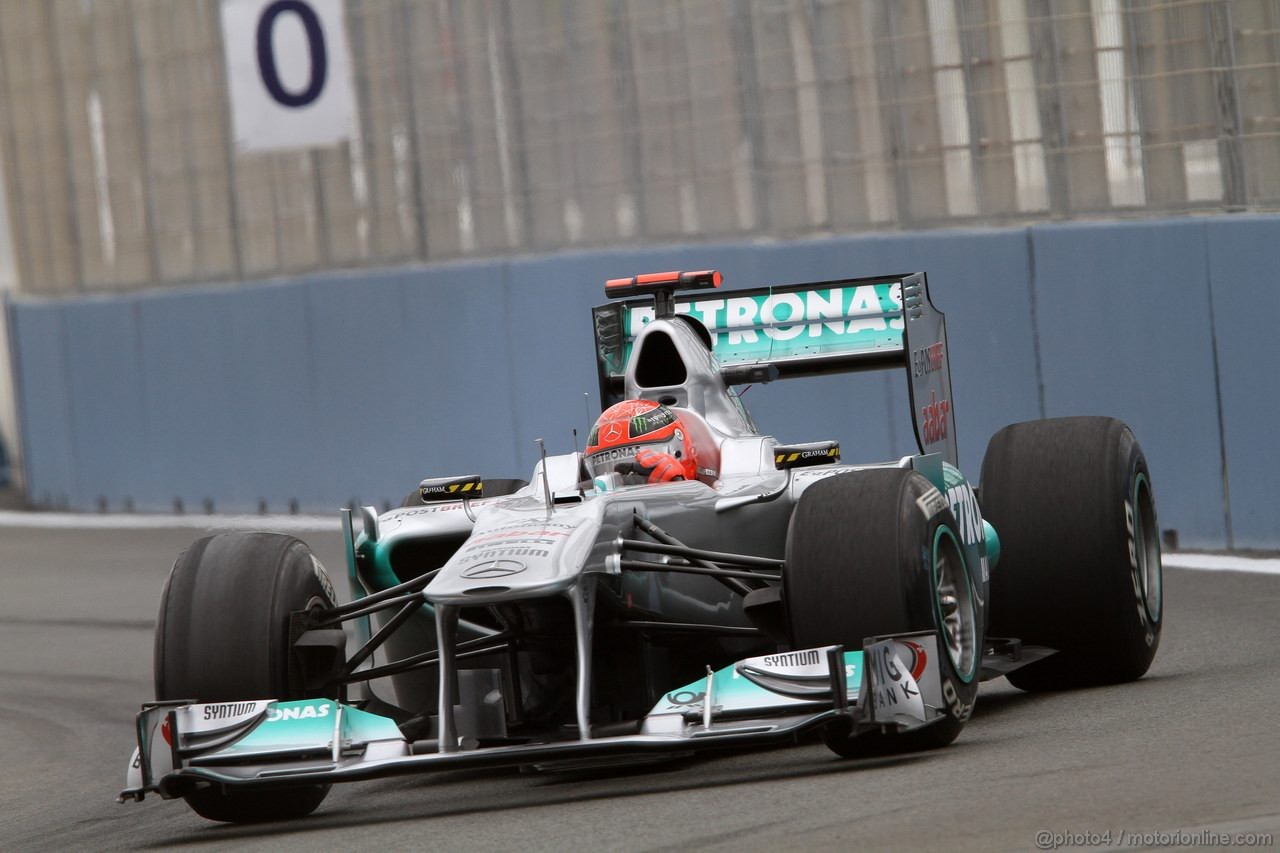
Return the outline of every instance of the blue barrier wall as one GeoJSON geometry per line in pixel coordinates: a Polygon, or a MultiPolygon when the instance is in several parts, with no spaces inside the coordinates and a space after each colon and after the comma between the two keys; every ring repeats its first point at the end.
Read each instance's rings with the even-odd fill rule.
{"type": "MultiPolygon", "coordinates": [[[[1269,368],[1280,354],[1273,328],[1280,313],[1280,217],[1227,217],[837,237],[799,241],[660,247],[483,261],[53,302],[17,302],[11,308],[30,499],[40,505],[169,511],[177,498],[189,509],[211,500],[218,511],[284,510],[294,500],[305,510],[328,511],[351,500],[396,504],[423,476],[462,472],[527,477],[541,436],[554,453],[570,449],[572,427],[582,435],[598,406],[588,308],[601,300],[603,279],[655,268],[720,268],[730,288],[888,272],[928,270],[935,303],[947,313],[961,465],[976,478],[988,437],[1007,422],[1070,414],[1110,414],[1130,422],[1144,445],[1158,491],[1162,527],[1176,529],[1184,546],[1276,548],[1280,542],[1267,487],[1280,471],[1271,429],[1280,408],[1269,368]]],[[[762,428],[786,441],[840,438],[847,459],[895,458],[913,450],[904,376],[888,372],[785,382],[752,389],[745,400],[762,428]]]]}

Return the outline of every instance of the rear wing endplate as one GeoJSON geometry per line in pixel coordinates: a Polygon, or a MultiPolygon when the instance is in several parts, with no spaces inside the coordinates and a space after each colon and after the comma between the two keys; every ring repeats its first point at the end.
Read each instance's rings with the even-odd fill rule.
{"type": "MultiPolygon", "coordinates": [[[[895,368],[906,368],[915,434],[921,453],[937,453],[953,465],[958,463],[944,315],[932,305],[924,272],[907,274],[784,285],[729,291],[677,294],[674,313],[696,319],[711,333],[712,349],[727,384],[734,385],[784,378],[895,368]]],[[[616,301],[592,309],[602,405],[621,400],[625,370],[636,335],[656,314],[651,297],[616,301]]]]}

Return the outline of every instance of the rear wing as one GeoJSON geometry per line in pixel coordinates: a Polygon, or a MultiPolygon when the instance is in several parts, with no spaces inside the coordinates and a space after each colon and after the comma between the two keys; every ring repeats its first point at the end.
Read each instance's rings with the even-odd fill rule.
{"type": "MultiPolygon", "coordinates": [[[[916,440],[922,453],[938,453],[954,466],[957,455],[944,315],[932,305],[924,272],[773,286],[739,290],[674,295],[674,313],[696,319],[710,332],[713,352],[727,384],[734,385],[784,378],[895,368],[906,368],[916,440]]],[[[656,316],[654,297],[619,300],[592,309],[602,405],[607,406],[621,399],[626,368],[637,333],[656,316]]]]}

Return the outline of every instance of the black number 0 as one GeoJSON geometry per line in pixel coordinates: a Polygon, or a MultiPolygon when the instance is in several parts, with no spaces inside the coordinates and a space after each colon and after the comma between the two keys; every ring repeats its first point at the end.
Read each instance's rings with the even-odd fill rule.
{"type": "Polygon", "coordinates": [[[268,92],[274,100],[287,107],[298,108],[309,105],[318,98],[326,82],[327,70],[327,54],[323,30],[315,11],[304,0],[277,0],[265,8],[257,25],[256,38],[258,67],[263,82],[268,92]],[[275,24],[279,16],[290,12],[295,13],[303,24],[307,37],[310,62],[310,73],[307,86],[299,92],[291,92],[284,87],[278,75],[272,39],[275,24]]]}

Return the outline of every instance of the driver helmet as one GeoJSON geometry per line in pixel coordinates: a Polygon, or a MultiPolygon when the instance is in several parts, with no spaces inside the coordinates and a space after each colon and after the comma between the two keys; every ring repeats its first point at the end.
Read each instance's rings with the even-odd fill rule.
{"type": "Polygon", "coordinates": [[[617,464],[633,463],[637,454],[647,449],[673,457],[682,468],[684,479],[692,481],[697,477],[696,451],[678,415],[666,406],[647,400],[628,400],[613,405],[601,414],[589,435],[585,452],[587,466],[593,478],[615,472],[617,464]]]}

